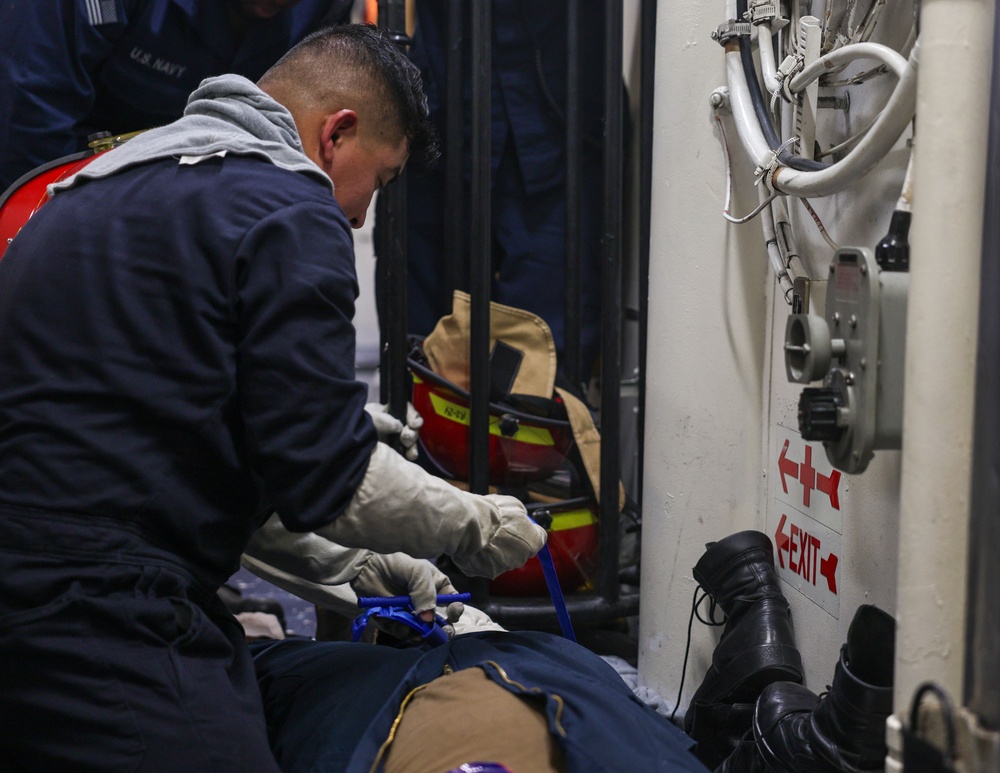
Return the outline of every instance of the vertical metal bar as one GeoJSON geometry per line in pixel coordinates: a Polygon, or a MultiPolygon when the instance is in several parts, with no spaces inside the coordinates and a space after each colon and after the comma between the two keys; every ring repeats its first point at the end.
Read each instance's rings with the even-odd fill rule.
{"type": "Polygon", "coordinates": [[[651,214],[654,87],[655,67],[656,0],[642,0],[640,14],[641,44],[640,57],[640,108],[639,167],[640,180],[639,235],[639,332],[639,347],[638,360],[639,368],[637,434],[637,453],[639,462],[637,472],[637,489],[634,494],[641,515],[642,505],[645,413],[646,403],[646,362],[648,335],[648,314],[651,214]]]}
{"type": "Polygon", "coordinates": [[[463,40],[462,10],[465,5],[462,0],[449,0],[448,35],[445,146],[446,150],[445,246],[447,287],[452,291],[463,285],[463,267],[465,263],[464,238],[465,229],[456,226],[465,222],[463,182],[463,146],[464,124],[462,92],[463,40]]]}
{"type": "Polygon", "coordinates": [[[619,457],[622,284],[621,251],[623,184],[622,178],[623,100],[622,70],[623,32],[623,12],[621,0],[606,0],[605,41],[604,190],[604,231],[602,241],[601,411],[600,534],[598,591],[608,602],[617,602],[619,595],[618,569],[620,461],[619,457]]]}
{"type": "Polygon", "coordinates": [[[472,299],[470,345],[470,491],[483,494],[488,492],[489,348],[489,306],[491,282],[491,202],[490,179],[491,165],[490,140],[491,54],[491,3],[487,0],[472,0],[472,62],[473,66],[471,234],[470,253],[470,288],[472,299]]]}
{"type": "Polygon", "coordinates": [[[581,382],[580,301],[581,296],[580,205],[581,151],[579,73],[579,11],[578,0],[566,0],[567,4],[566,165],[565,269],[566,273],[565,294],[565,315],[563,353],[563,368],[571,384],[577,385],[581,382]]]}
{"type": "Polygon", "coordinates": [[[1000,310],[995,301],[1000,285],[1000,144],[997,139],[1000,128],[1000,18],[995,19],[991,102],[989,110],[989,143],[987,165],[978,347],[969,534],[968,600],[964,686],[964,703],[977,715],[982,726],[993,731],[1000,731],[1000,605],[997,593],[1000,582],[1000,481],[1000,366],[996,356],[1000,343],[1000,310]]]}
{"type": "MultiPolygon", "coordinates": [[[[377,205],[380,236],[378,248],[380,283],[384,290],[381,300],[382,346],[380,361],[380,387],[383,401],[388,403],[390,413],[405,422],[409,387],[409,377],[406,364],[408,323],[406,261],[406,201],[406,179],[404,174],[390,187],[380,192],[377,205]]],[[[405,24],[405,0],[378,0],[379,23],[402,47],[408,43],[405,24]]],[[[399,450],[398,437],[393,444],[399,450]]]]}

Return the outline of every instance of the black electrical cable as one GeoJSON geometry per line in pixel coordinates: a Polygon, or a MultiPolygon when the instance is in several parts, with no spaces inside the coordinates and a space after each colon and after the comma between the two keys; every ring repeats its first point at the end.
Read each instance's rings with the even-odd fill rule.
{"type": "MultiPolygon", "coordinates": [[[[778,160],[784,165],[800,171],[818,171],[828,168],[830,164],[796,156],[781,148],[782,143],[771,121],[768,104],[763,95],[754,64],[748,35],[739,35],[739,45],[741,60],[750,97],[763,134],[767,143],[778,155],[778,160]]],[[[742,19],[747,10],[747,0],[737,0],[737,18],[742,19]]]]}

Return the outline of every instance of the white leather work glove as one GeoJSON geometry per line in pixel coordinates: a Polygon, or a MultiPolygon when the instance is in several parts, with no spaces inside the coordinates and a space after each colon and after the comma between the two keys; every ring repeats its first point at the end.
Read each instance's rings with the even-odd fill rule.
{"type": "Polygon", "coordinates": [[[411,404],[407,403],[405,427],[401,420],[391,415],[388,411],[388,405],[373,402],[365,405],[365,409],[371,417],[375,426],[380,441],[388,443],[394,437],[398,435],[406,458],[412,461],[416,459],[418,455],[417,441],[419,428],[423,425],[423,419],[411,404]]]}
{"type": "Polygon", "coordinates": [[[453,626],[455,635],[458,636],[468,633],[483,631],[507,631],[504,627],[492,620],[486,613],[479,609],[470,605],[466,604],[461,617],[453,626]]]}
{"type": "Polygon", "coordinates": [[[443,554],[449,555],[459,569],[468,575],[491,578],[522,565],[542,548],[546,540],[546,532],[528,517],[524,506],[517,498],[500,495],[475,495],[457,488],[408,461],[385,445],[377,443],[365,475],[348,506],[333,522],[317,529],[317,533],[339,544],[363,547],[382,553],[404,552],[412,556],[434,558],[443,554]]]}
{"type": "MultiPolygon", "coordinates": [[[[384,554],[370,553],[369,559],[365,563],[357,577],[349,583],[359,597],[409,595],[412,607],[417,612],[430,612],[425,618],[433,619],[437,596],[458,593],[447,576],[427,559],[415,559],[403,553],[384,554]]],[[[444,613],[449,623],[456,623],[465,609],[461,602],[453,602],[446,606],[444,613]]]]}
{"type": "MultiPolygon", "coordinates": [[[[429,561],[410,557],[404,554],[381,555],[368,550],[341,546],[315,533],[295,533],[287,531],[275,513],[252,536],[241,559],[242,565],[256,575],[301,598],[334,610],[349,618],[359,614],[356,596],[388,596],[409,595],[416,611],[434,609],[436,595],[457,593],[447,576],[429,561]]],[[[462,615],[463,605],[456,602],[440,613],[454,623],[462,615]]]]}

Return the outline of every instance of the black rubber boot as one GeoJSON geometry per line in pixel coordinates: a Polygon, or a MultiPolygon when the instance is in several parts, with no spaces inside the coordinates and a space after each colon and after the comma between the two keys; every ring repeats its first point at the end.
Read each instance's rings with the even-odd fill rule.
{"type": "Polygon", "coordinates": [[[743,531],[711,544],[692,571],[700,586],[726,615],[725,629],[713,654],[712,663],[691,701],[685,716],[685,731],[698,742],[698,756],[710,767],[726,758],[749,727],[750,711],[741,711],[741,704],[754,704],[764,688],[775,681],[802,682],[801,656],[796,648],[788,603],[781,590],[774,564],[772,544],[767,535],[756,531],[743,531]]]}
{"type": "MultiPolygon", "coordinates": [[[[765,689],[758,700],[753,719],[753,735],[759,759],[749,770],[763,770],[781,773],[832,773],[883,770],[887,750],[885,740],[885,721],[892,711],[895,622],[891,616],[873,605],[864,605],[857,610],[850,626],[847,642],[842,648],[831,685],[825,694],[817,696],[799,684],[777,683],[765,689]]],[[[720,771],[742,771],[747,763],[731,758],[720,771]]]]}

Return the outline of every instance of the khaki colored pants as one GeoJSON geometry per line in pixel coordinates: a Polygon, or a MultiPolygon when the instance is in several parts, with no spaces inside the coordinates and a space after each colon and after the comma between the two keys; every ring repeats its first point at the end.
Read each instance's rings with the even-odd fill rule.
{"type": "Polygon", "coordinates": [[[514,773],[564,773],[565,769],[562,752],[550,735],[542,701],[518,696],[496,684],[479,668],[468,668],[436,679],[412,695],[404,710],[386,757],[385,773],[443,773],[468,762],[493,762],[503,764],[514,773]]]}

